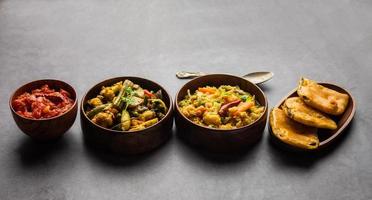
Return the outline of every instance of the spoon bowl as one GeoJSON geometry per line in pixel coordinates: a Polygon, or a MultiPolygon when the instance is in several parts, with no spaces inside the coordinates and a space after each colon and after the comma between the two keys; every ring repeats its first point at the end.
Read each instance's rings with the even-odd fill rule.
{"type": "Polygon", "coordinates": [[[260,84],[268,81],[272,79],[274,75],[274,73],[272,72],[252,72],[254,73],[249,73],[243,76],[242,77],[246,79],[255,84],[260,84]]]}

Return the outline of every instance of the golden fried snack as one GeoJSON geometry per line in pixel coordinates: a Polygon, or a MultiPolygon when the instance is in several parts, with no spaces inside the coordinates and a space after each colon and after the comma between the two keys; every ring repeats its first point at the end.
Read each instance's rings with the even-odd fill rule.
{"type": "Polygon", "coordinates": [[[302,124],[318,128],[332,129],[333,130],[337,128],[337,124],[334,121],[324,114],[308,106],[304,103],[300,97],[291,97],[286,100],[282,106],[282,108],[287,116],[292,119],[302,124]]]}
{"type": "Polygon", "coordinates": [[[304,149],[314,149],[318,148],[319,144],[319,140],[317,134],[317,128],[307,126],[296,122],[287,117],[283,110],[278,108],[274,108],[270,114],[270,123],[273,134],[279,139],[285,143],[297,147],[304,149]]]}
{"type": "Polygon", "coordinates": [[[348,103],[349,97],[347,94],[340,93],[331,89],[330,89],[318,84],[314,81],[305,78],[301,78],[297,91],[298,94],[306,104],[323,112],[329,114],[334,115],[338,115],[342,114],[345,110],[348,103]]]}

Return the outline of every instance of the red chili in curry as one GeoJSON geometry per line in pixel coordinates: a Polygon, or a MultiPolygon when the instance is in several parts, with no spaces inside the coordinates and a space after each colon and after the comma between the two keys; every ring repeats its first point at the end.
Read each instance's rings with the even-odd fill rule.
{"type": "Polygon", "coordinates": [[[31,91],[31,93],[26,92],[20,95],[13,100],[12,105],[13,109],[19,114],[27,118],[36,119],[40,119],[51,118],[60,115],[68,110],[72,107],[74,102],[71,98],[70,93],[60,88],[57,92],[55,89],[51,89],[48,85],[44,85],[40,88],[31,91]]]}

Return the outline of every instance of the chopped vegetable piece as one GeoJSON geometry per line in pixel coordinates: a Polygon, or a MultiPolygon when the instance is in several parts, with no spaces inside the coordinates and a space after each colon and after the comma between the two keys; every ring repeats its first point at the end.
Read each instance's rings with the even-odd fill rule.
{"type": "Polygon", "coordinates": [[[97,114],[101,112],[110,107],[111,107],[112,104],[110,103],[106,104],[104,104],[96,107],[91,110],[88,112],[87,113],[88,118],[92,118],[93,117],[97,114]]]}
{"type": "Polygon", "coordinates": [[[125,131],[130,129],[131,123],[131,121],[130,116],[128,111],[124,110],[122,111],[121,120],[121,129],[125,131]]]}
{"type": "Polygon", "coordinates": [[[244,112],[251,108],[254,104],[253,102],[243,102],[239,104],[238,107],[237,111],[233,114],[236,115],[237,115],[241,113],[242,112],[244,112]]]}
{"type": "Polygon", "coordinates": [[[156,96],[151,92],[145,89],[144,92],[145,95],[149,98],[156,98],[156,96]]]}
{"type": "Polygon", "coordinates": [[[212,94],[216,92],[216,88],[208,87],[200,87],[202,88],[198,88],[198,92],[199,91],[203,93],[205,93],[212,94]]]}
{"type": "Polygon", "coordinates": [[[218,113],[221,115],[226,115],[226,113],[228,109],[229,108],[235,106],[236,106],[242,101],[240,100],[235,100],[237,101],[233,101],[229,103],[222,105],[218,113]]]}

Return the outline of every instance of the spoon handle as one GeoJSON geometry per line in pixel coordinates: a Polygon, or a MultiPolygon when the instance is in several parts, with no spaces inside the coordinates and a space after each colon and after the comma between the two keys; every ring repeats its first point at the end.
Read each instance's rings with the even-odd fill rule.
{"type": "Polygon", "coordinates": [[[182,79],[186,79],[193,78],[201,76],[206,75],[206,73],[200,72],[192,72],[180,71],[182,72],[177,72],[176,74],[177,78],[182,79]]]}

